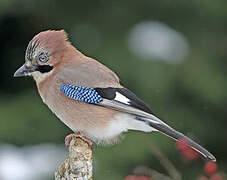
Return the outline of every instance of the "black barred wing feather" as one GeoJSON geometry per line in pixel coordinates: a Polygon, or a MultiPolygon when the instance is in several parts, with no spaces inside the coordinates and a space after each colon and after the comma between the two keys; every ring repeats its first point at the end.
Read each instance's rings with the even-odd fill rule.
{"type": "Polygon", "coordinates": [[[103,100],[101,96],[92,88],[85,87],[81,86],[79,86],[68,84],[63,84],[65,85],[61,85],[60,88],[61,92],[62,92],[67,96],[72,99],[79,100],[77,101],[82,101],[86,103],[97,104],[101,102],[103,100]]]}
{"type": "Polygon", "coordinates": [[[73,99],[87,103],[94,104],[102,106],[107,107],[120,111],[132,114],[149,118],[151,118],[156,122],[160,122],[160,120],[154,116],[150,108],[140,99],[133,93],[127,89],[125,88],[114,88],[110,87],[106,88],[91,88],[69,84],[64,84],[60,86],[60,90],[67,96],[72,99],[73,99]]]}

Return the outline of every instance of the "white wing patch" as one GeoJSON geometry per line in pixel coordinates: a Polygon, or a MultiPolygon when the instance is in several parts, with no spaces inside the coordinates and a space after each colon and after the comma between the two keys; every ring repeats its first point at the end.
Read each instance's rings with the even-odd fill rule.
{"type": "Polygon", "coordinates": [[[114,100],[124,103],[129,105],[130,103],[129,104],[130,100],[131,99],[129,99],[123,95],[118,92],[116,92],[116,96],[114,100]]]}

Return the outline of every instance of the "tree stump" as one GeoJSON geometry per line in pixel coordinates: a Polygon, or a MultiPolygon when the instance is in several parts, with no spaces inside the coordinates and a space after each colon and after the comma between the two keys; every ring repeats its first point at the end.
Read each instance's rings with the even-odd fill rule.
{"type": "Polygon", "coordinates": [[[66,158],[59,166],[57,172],[55,172],[55,180],[92,180],[92,168],[93,170],[92,161],[92,150],[90,145],[84,140],[79,137],[73,137],[70,143],[69,150],[69,157],[66,158]]]}

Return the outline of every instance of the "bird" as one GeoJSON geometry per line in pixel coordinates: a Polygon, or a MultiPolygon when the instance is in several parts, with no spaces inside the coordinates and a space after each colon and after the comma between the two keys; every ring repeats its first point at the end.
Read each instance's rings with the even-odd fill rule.
{"type": "Polygon", "coordinates": [[[35,81],[42,100],[57,117],[76,134],[80,134],[97,144],[110,145],[116,143],[123,133],[132,130],[142,131],[147,133],[154,132],[159,132],[176,140],[184,139],[190,147],[202,155],[209,160],[216,161],[216,157],[200,145],[182,133],[175,130],[159,118],[152,112],[151,108],[132,92],[121,84],[118,76],[110,69],[96,60],[87,56],[74,47],[68,38],[68,34],[63,30],[46,30],[35,35],[28,45],[25,54],[25,63],[14,73],[14,77],[32,76],[35,81]]]}

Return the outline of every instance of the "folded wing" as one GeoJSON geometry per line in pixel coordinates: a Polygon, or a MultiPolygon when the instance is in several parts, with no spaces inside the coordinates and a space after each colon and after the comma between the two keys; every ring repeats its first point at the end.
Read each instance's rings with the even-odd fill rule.
{"type": "Polygon", "coordinates": [[[131,114],[135,116],[134,120],[142,121],[149,126],[170,137],[176,140],[183,139],[194,149],[205,157],[213,161],[216,161],[215,157],[209,152],[204,148],[194,141],[183,134],[175,130],[166,124],[154,115],[150,108],[140,99],[133,93],[129,90],[125,88],[114,88],[110,87],[106,88],[90,88],[84,87],[67,84],[60,87],[62,92],[67,96],[76,100],[82,101],[86,103],[89,103],[102,106],[104,107],[111,108],[115,110],[131,114]]]}

